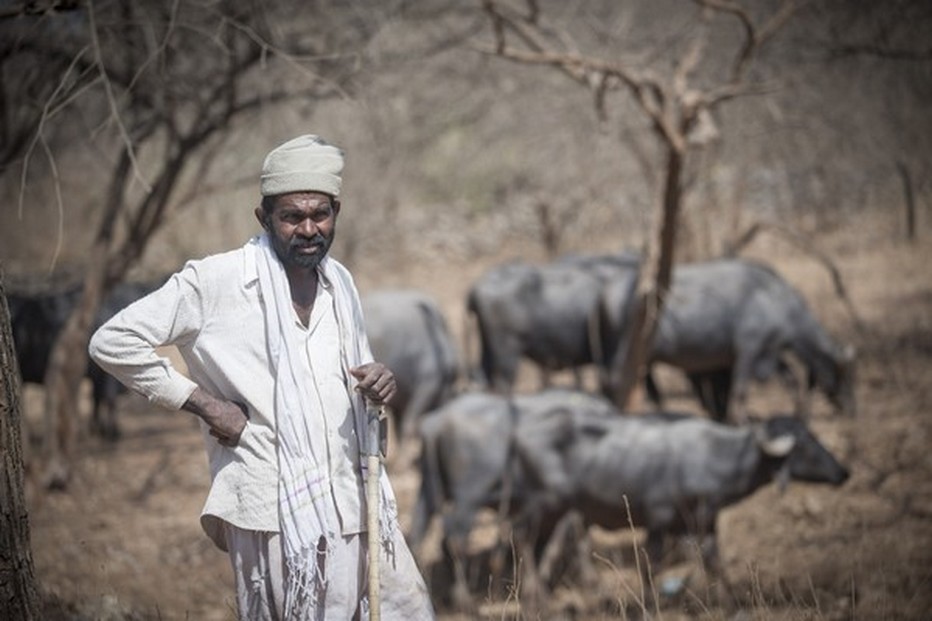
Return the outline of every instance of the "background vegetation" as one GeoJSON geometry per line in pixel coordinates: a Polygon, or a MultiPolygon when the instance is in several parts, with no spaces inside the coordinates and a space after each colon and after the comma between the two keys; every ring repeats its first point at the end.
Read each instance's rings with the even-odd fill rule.
{"type": "MultiPolygon", "coordinates": [[[[315,32],[323,20],[335,41],[318,45],[343,62],[333,92],[265,103],[238,118],[214,140],[221,146],[192,153],[192,161],[205,152],[217,159],[208,174],[186,177],[168,202],[171,214],[145,254],[138,269],[156,271],[176,267],[187,258],[230,247],[252,234],[257,171],[267,150],[299,132],[316,132],[347,149],[346,211],[337,252],[350,262],[403,267],[410,259],[441,262],[445,257],[467,258],[497,252],[505,235],[511,242],[541,243],[537,206],[546,202],[555,215],[564,249],[584,246],[609,231],[613,247],[641,247],[646,237],[662,165],[643,116],[620,93],[607,121],[599,121],[589,93],[555,71],[513,64],[476,50],[491,39],[490,25],[478,4],[434,2],[377,3],[342,12],[322,1],[296,10],[285,3],[269,8],[269,21],[283,13],[290,28],[315,32]]],[[[725,103],[714,121],[717,135],[692,168],[684,218],[689,227],[686,258],[717,254],[725,241],[755,217],[785,223],[802,232],[819,231],[877,208],[906,215],[901,170],[908,171],[918,205],[928,205],[932,69],[923,32],[932,18],[923,2],[827,2],[806,3],[763,51],[753,74],[766,86],[762,93],[725,103]]],[[[8,273],[39,273],[80,263],[93,235],[121,140],[104,94],[84,103],[79,115],[61,113],[42,124],[50,154],[38,146],[8,164],[3,174],[2,255],[8,273]]],[[[542,12],[572,36],[581,53],[617,59],[663,73],[694,34],[700,8],[683,1],[624,3],[589,1],[541,4],[542,12]]],[[[737,20],[718,19],[703,70],[710,79],[729,68],[722,65],[741,38],[737,20]]],[[[267,64],[239,88],[241,93],[271,92],[278,80],[294,84],[309,75],[267,64]]],[[[137,193],[158,169],[157,148],[141,151],[131,189],[137,193]]],[[[42,108],[43,100],[27,98],[10,67],[4,82],[8,103],[42,108]]],[[[19,27],[21,45],[31,34],[22,16],[2,25],[19,27]]],[[[269,58],[281,36],[282,21],[271,23],[269,58]]],[[[34,19],[82,22],[81,11],[34,19]]],[[[771,2],[751,2],[752,11],[773,12],[771,2]]],[[[189,76],[180,72],[177,87],[190,88],[189,76]]],[[[192,37],[204,42],[216,33],[195,31],[192,37]]],[[[172,52],[193,62],[185,46],[172,52]]]]}
{"type": "MultiPolygon", "coordinates": [[[[665,163],[649,121],[625,92],[610,92],[601,117],[590,90],[550,68],[514,64],[489,52],[494,30],[482,3],[438,0],[358,2],[60,1],[5,3],[0,9],[0,261],[10,286],[45,287],[93,270],[102,233],[112,224],[104,254],[112,277],[144,278],[176,269],[186,260],[239,245],[255,232],[258,169],[267,150],[299,133],[318,133],[347,150],[344,202],[334,254],[352,267],[362,288],[416,286],[436,295],[459,333],[464,289],[485,267],[515,256],[541,261],[554,252],[644,249],[654,228],[665,163]]],[[[839,517],[815,494],[765,499],[785,521],[816,523],[805,552],[756,565],[749,586],[756,612],[776,618],[922,618],[930,603],[922,593],[930,578],[928,461],[922,459],[927,430],[932,281],[927,275],[932,161],[932,5],[922,0],[814,0],[802,4],[762,49],[747,75],[755,93],[725,101],[697,130],[687,167],[676,260],[717,256],[757,222],[785,234],[755,238],[749,252],[776,264],[806,293],[833,331],[857,342],[867,361],[859,396],[868,406],[870,423],[827,423],[828,443],[860,458],[855,492],[834,501],[856,518],[839,517]],[[840,266],[866,334],[837,299],[825,274],[808,258],[813,250],[840,266]]],[[[200,450],[177,421],[149,413],[134,423],[160,425],[170,441],[144,453],[151,437],[144,431],[116,452],[76,440],[77,478],[69,494],[45,496],[33,466],[29,491],[40,582],[71,611],[92,618],[223,618],[224,560],[203,547],[194,523],[203,482],[198,459],[183,458],[174,446],[200,450]],[[170,552],[138,550],[132,542],[159,524],[170,552]],[[159,563],[193,568],[181,595],[175,573],[151,574],[159,563]],[[148,509],[161,522],[113,522],[107,512],[136,513],[148,509]],[[97,482],[123,478],[101,497],[97,482]],[[106,562],[108,549],[132,560],[106,562]]],[[[536,7],[557,41],[582,54],[667,77],[697,36],[707,42],[692,84],[699,89],[721,82],[743,34],[740,20],[722,14],[704,24],[701,4],[681,0],[504,3],[522,15],[536,7]]],[[[761,542],[761,557],[779,550],[800,528],[765,529],[766,510],[726,518],[736,542],[761,542]]],[[[778,10],[778,2],[752,0],[743,4],[757,23],[778,10]]],[[[399,472],[400,496],[408,499],[415,483],[399,472]]],[[[744,557],[732,546],[732,567],[745,576],[744,557]]]]}

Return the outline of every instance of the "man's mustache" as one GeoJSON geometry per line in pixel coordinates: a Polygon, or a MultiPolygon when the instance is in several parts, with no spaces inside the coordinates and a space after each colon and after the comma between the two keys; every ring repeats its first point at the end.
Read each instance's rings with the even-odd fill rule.
{"type": "Polygon", "coordinates": [[[324,245],[328,242],[326,237],[318,233],[309,238],[296,238],[292,239],[289,245],[293,248],[304,248],[316,245],[324,245]]]}

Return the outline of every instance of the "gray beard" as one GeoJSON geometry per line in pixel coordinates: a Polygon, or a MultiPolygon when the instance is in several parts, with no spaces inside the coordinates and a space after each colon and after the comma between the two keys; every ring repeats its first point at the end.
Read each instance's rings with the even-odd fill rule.
{"type": "Polygon", "coordinates": [[[287,257],[283,262],[286,266],[291,266],[310,269],[316,269],[327,253],[326,250],[323,254],[307,255],[295,253],[289,253],[287,257]]]}
{"type": "Polygon", "coordinates": [[[308,255],[298,252],[299,247],[294,245],[282,246],[280,242],[273,238],[272,245],[279,259],[286,268],[293,267],[304,269],[316,269],[329,252],[332,242],[332,237],[329,239],[323,236],[316,236],[312,241],[314,243],[322,242],[322,252],[312,255],[308,255]]]}

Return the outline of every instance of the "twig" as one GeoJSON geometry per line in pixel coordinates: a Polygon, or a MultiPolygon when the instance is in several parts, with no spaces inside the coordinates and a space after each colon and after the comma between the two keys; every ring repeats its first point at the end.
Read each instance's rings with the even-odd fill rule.
{"type": "Polygon", "coordinates": [[[140,183],[146,193],[151,192],[152,187],[142,174],[139,164],[136,158],[132,140],[120,116],[118,105],[115,98],[110,80],[108,76],[101,52],[101,48],[97,30],[93,0],[88,0],[89,33],[91,38],[91,46],[94,53],[95,61],[102,79],[106,97],[111,109],[112,117],[118,128],[133,168],[134,176],[140,183]]]}

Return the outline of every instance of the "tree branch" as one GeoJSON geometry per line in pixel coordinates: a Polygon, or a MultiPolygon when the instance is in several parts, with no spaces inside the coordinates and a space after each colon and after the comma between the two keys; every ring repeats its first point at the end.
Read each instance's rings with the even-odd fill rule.
{"type": "Polygon", "coordinates": [[[94,0],[88,0],[88,8],[89,30],[91,41],[91,48],[94,53],[95,61],[99,69],[100,75],[103,81],[106,97],[110,107],[112,119],[115,123],[123,140],[132,164],[134,175],[146,191],[151,191],[151,186],[142,173],[135,155],[135,148],[131,137],[122,120],[118,104],[108,77],[102,54],[95,21],[94,0]]]}
{"type": "Polygon", "coordinates": [[[7,19],[23,17],[43,16],[52,13],[56,13],[73,11],[80,8],[80,4],[79,0],[48,0],[44,1],[36,0],[25,0],[17,5],[0,8],[0,19],[7,19]]]}
{"type": "Polygon", "coordinates": [[[900,61],[927,61],[932,59],[932,48],[918,49],[899,48],[875,43],[858,43],[836,46],[830,49],[830,57],[837,58],[855,56],[869,56],[887,60],[900,61]]]}
{"type": "Polygon", "coordinates": [[[759,50],[792,16],[801,4],[795,0],[783,0],[778,10],[761,25],[757,26],[745,8],[729,0],[695,0],[699,5],[712,10],[731,15],[738,19],[743,31],[744,39],[732,63],[731,82],[736,83],[743,79],[752,60],[759,50]]]}

